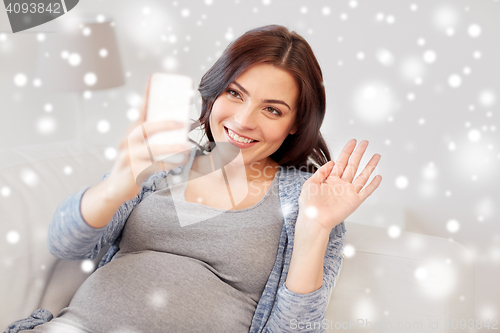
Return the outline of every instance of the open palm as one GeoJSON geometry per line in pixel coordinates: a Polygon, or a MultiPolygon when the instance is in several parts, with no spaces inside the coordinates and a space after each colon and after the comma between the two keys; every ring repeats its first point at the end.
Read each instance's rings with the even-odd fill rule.
{"type": "Polygon", "coordinates": [[[356,140],[354,139],[346,144],[336,163],[332,161],[330,161],[321,167],[305,182],[299,197],[299,214],[304,214],[309,221],[313,221],[319,224],[323,228],[330,232],[337,225],[343,221],[357,209],[366,198],[370,196],[380,184],[382,177],[378,175],[363,189],[371,174],[376,167],[381,157],[379,154],[374,154],[360,175],[353,181],[355,175],[358,169],[360,161],[368,145],[368,141],[362,141],[354,152],[353,151],[356,146],[356,140]]]}

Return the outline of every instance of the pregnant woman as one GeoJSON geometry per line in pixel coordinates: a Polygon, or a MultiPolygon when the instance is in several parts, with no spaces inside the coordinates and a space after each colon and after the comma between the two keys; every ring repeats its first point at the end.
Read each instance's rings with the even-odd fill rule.
{"type": "Polygon", "coordinates": [[[143,107],[140,117],[123,139],[117,161],[100,183],[70,195],[58,207],[49,228],[48,242],[51,253],[60,258],[75,259],[95,258],[104,245],[112,245],[96,271],[81,285],[68,306],[55,316],[40,308],[30,317],[12,324],[7,332],[232,332],[292,332],[320,331],[333,281],[339,270],[346,233],[344,221],[381,183],[380,175],[367,183],[381,156],[376,153],[361,173],[354,178],[368,142],[363,140],[357,147],[354,139],[347,143],[336,162],[331,161],[330,153],[320,132],[326,108],[325,93],[321,69],[308,43],[300,36],[282,26],[271,25],[250,30],[231,43],[217,61],[202,78],[198,89],[202,97],[202,113],[192,128],[201,127],[208,139],[208,144],[192,148],[175,146],[153,147],[153,155],[177,152],[185,155],[185,160],[176,165],[157,162],[146,170],[149,174],[143,182],[137,181],[130,160],[149,161],[149,155],[139,153],[141,140],[133,140],[138,128],[146,129],[149,134],[177,128],[173,122],[145,122],[147,105],[143,107]]]}

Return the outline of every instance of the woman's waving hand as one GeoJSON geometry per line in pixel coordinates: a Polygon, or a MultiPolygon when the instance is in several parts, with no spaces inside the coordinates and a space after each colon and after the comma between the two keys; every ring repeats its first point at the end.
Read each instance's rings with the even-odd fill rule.
{"type": "Polygon", "coordinates": [[[319,168],[304,184],[299,199],[299,214],[304,215],[304,219],[311,223],[317,223],[319,227],[329,232],[337,225],[343,221],[357,209],[363,201],[371,195],[379,185],[382,179],[380,175],[375,176],[367,186],[363,188],[380,160],[381,155],[377,154],[373,155],[363,171],[354,180],[354,177],[358,169],[360,161],[365,151],[368,144],[367,140],[362,141],[355,150],[357,140],[353,139],[347,143],[336,162],[330,161],[319,168]]]}

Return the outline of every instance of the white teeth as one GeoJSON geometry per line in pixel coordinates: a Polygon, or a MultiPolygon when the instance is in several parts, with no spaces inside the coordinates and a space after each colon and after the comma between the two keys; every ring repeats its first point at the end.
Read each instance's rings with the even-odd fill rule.
{"type": "Polygon", "coordinates": [[[249,143],[253,141],[253,140],[245,138],[239,136],[229,129],[228,130],[229,136],[235,140],[236,141],[243,143],[249,143]]]}

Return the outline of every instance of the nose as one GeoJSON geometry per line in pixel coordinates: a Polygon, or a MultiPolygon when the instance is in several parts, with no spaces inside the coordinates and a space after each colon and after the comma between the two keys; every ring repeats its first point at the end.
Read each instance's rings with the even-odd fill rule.
{"type": "Polygon", "coordinates": [[[255,128],[257,121],[257,116],[258,112],[251,107],[249,106],[242,106],[236,113],[234,116],[234,120],[237,125],[238,125],[240,129],[245,130],[251,130],[255,128]]]}

